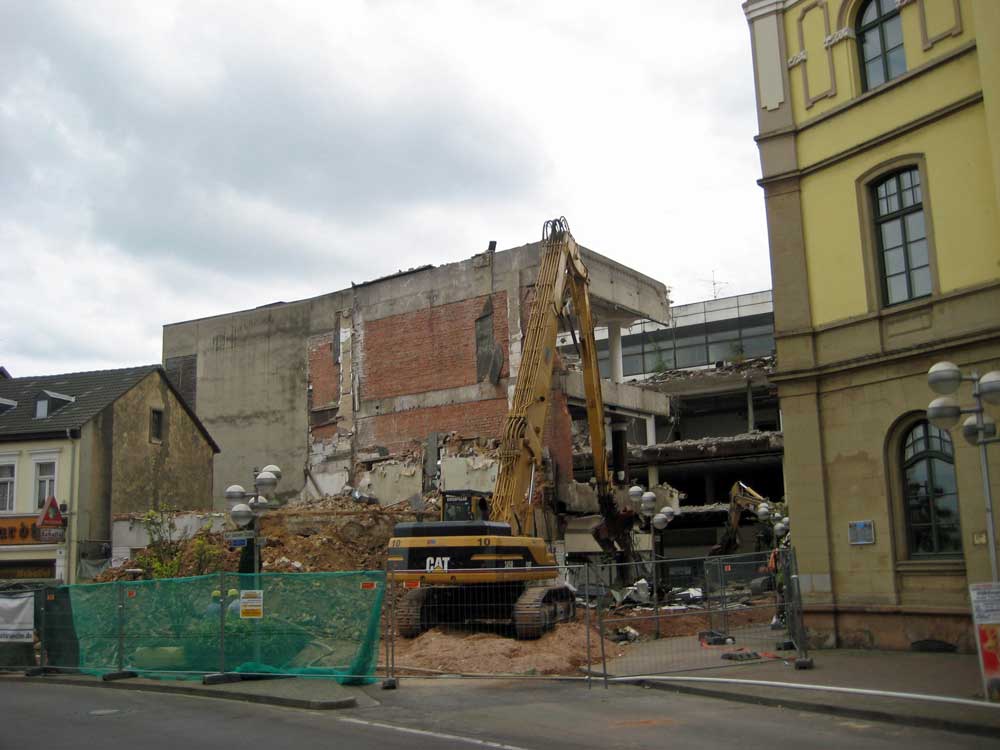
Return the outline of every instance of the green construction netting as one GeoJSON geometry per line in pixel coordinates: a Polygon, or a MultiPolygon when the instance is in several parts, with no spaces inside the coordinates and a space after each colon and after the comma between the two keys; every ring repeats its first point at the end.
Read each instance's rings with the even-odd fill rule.
{"type": "Polygon", "coordinates": [[[148,675],[197,678],[206,673],[229,672],[275,674],[333,678],[344,685],[370,681],[377,664],[385,573],[380,571],[246,575],[225,573],[186,578],[64,586],[48,591],[43,638],[48,665],[101,674],[125,669],[148,675]],[[241,617],[240,592],[263,591],[262,618],[251,619],[246,605],[241,617]]]}

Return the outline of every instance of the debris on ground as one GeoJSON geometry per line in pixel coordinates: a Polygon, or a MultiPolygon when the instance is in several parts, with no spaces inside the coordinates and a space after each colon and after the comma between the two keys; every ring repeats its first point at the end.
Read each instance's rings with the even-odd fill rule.
{"type": "Polygon", "coordinates": [[[629,626],[624,626],[615,629],[609,639],[616,643],[627,642],[632,642],[637,640],[641,637],[639,631],[629,626]]]}
{"type": "MultiPolygon", "coordinates": [[[[416,516],[407,501],[389,506],[373,504],[366,498],[355,499],[350,487],[344,495],[294,502],[267,512],[260,520],[260,535],[267,540],[261,550],[262,570],[269,572],[305,572],[384,569],[387,545],[397,522],[415,520],[416,516]]],[[[173,542],[178,560],[175,576],[191,576],[221,571],[235,572],[239,570],[240,550],[229,549],[222,534],[202,531],[191,537],[173,542]]],[[[141,560],[132,559],[115,568],[107,568],[95,581],[104,582],[132,578],[126,570],[142,566],[141,560]]]]}
{"type": "MultiPolygon", "coordinates": [[[[578,621],[560,623],[537,640],[517,640],[500,634],[457,630],[432,629],[413,639],[397,638],[395,642],[395,665],[397,671],[476,674],[565,675],[578,673],[581,667],[587,667],[587,625],[578,621]]],[[[591,661],[600,663],[601,647],[597,630],[591,626],[591,661]]],[[[608,658],[623,655],[614,642],[605,642],[608,658]]]]}
{"type": "Polygon", "coordinates": [[[721,658],[725,660],[738,661],[758,660],[762,658],[756,651],[750,651],[739,650],[732,652],[722,653],[721,658]]]}

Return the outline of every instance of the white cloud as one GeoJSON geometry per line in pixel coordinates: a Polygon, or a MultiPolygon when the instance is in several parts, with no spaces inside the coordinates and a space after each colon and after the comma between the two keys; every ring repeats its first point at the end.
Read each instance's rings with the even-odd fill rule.
{"type": "Polygon", "coordinates": [[[722,0],[693,3],[496,2],[348,0],[330,3],[11,3],[0,7],[0,237],[5,269],[0,285],[0,362],[19,375],[158,361],[162,323],[335,290],[406,267],[468,258],[495,238],[502,249],[535,240],[545,219],[565,214],[579,242],[666,282],[679,302],[710,297],[713,269],[727,294],[770,287],[762,195],[759,188],[752,75],[747,27],[738,3],[722,0]]]}

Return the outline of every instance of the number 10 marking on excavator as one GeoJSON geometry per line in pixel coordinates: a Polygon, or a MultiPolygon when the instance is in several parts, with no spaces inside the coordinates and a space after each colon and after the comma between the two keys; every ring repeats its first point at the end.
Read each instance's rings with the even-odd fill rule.
{"type": "Polygon", "coordinates": [[[432,572],[439,571],[448,572],[450,557],[426,557],[426,572],[432,572]]]}

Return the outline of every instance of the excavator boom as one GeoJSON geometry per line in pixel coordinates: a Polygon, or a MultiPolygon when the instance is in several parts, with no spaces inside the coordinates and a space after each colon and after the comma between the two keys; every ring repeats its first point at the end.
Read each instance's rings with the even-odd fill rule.
{"type": "MultiPolygon", "coordinates": [[[[395,578],[411,588],[398,606],[397,621],[401,635],[414,636],[438,624],[510,621],[518,638],[537,638],[557,622],[574,617],[576,595],[566,583],[556,582],[555,558],[533,527],[533,501],[542,466],[544,427],[548,410],[559,324],[570,300],[578,322],[596,487],[603,522],[595,536],[605,549],[631,554],[631,518],[617,512],[607,462],[603,402],[588,288],[589,275],[564,217],[545,222],[538,274],[514,393],[501,440],[497,481],[489,502],[489,519],[449,520],[443,517],[440,523],[398,523],[387,556],[395,578]],[[444,611],[450,620],[441,620],[444,611]]],[[[442,513],[449,506],[443,498],[442,513]]]]}

